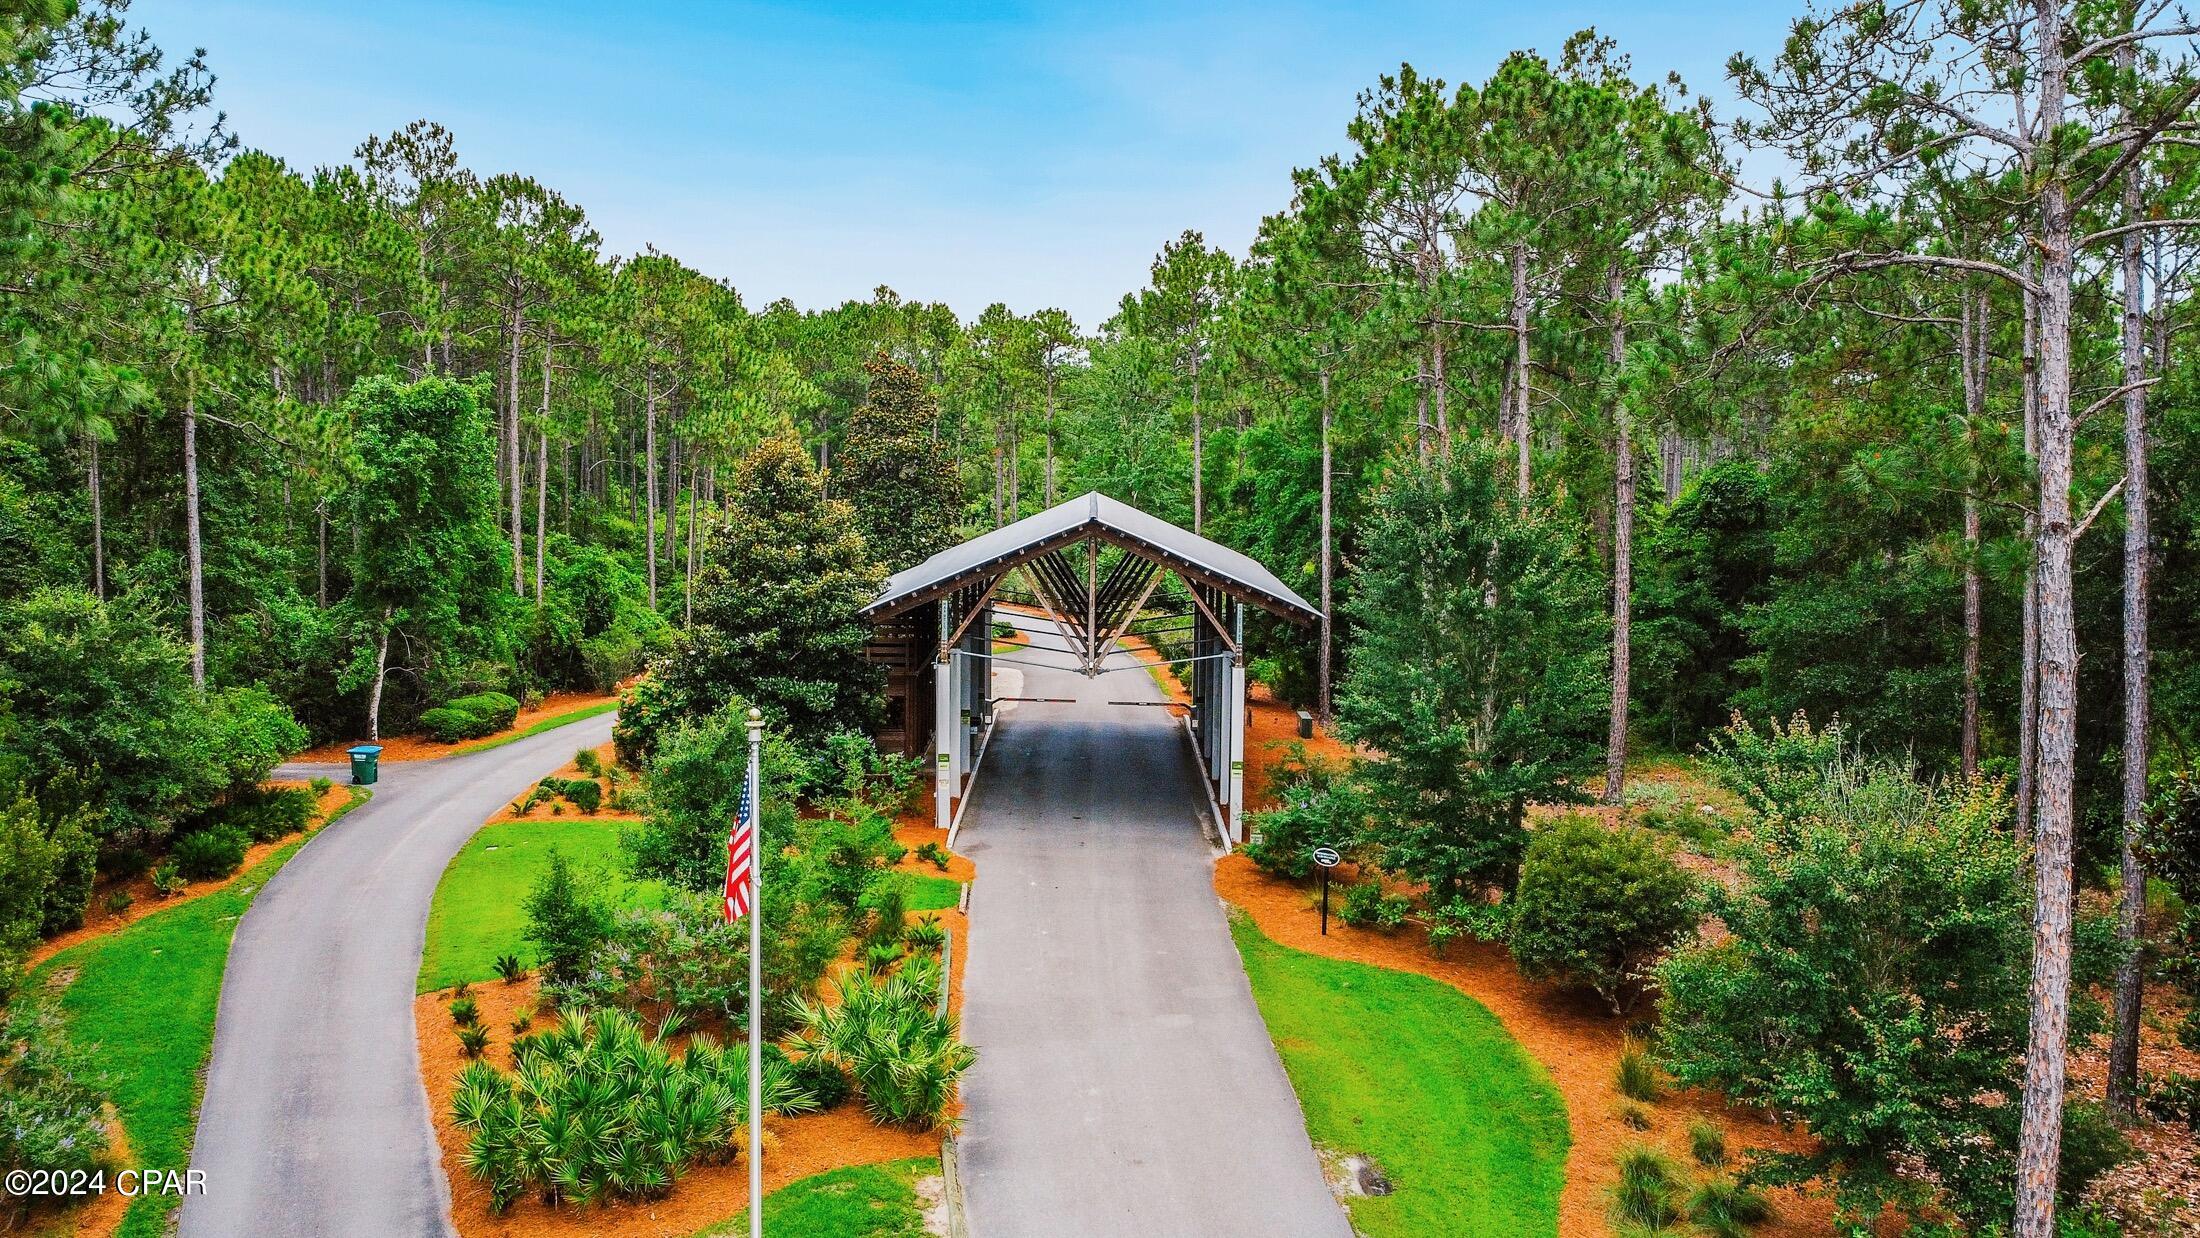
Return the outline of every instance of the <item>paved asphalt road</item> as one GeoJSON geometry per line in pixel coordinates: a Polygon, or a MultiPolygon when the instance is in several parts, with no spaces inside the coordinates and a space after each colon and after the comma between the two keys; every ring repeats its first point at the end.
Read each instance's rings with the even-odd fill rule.
{"type": "MultiPolygon", "coordinates": [[[[1150,676],[1134,668],[1088,680],[1068,671],[1026,667],[1019,696],[1076,698],[1076,704],[1017,703],[1000,716],[958,844],[977,864],[965,985],[964,1032],[980,1055],[966,1082],[961,1168],[973,1238],[1350,1237],[1346,1216],[1327,1190],[1298,1105],[1256,1007],[1211,882],[1212,853],[1194,818],[1204,800],[1182,728],[1166,709],[1107,705],[1108,700],[1161,700],[1150,676]]],[[[1061,637],[1042,621],[1033,625],[1038,645],[1060,645],[1061,637]]],[[[1029,651],[1011,656],[1069,664],[1068,657],[1029,651]]]]}
{"type": "MultiPolygon", "coordinates": [[[[368,1238],[449,1235],[448,1192],[420,1078],[412,1010],[431,895],[447,863],[486,818],[583,747],[605,743],[615,716],[606,714],[470,756],[383,766],[373,799],[312,839],[259,894],[236,931],[221,993],[216,1036],[191,1167],[205,1172],[207,1194],[186,1199],[179,1226],[186,1238],[352,1235],[368,1238]]],[[[285,767],[302,777],[334,770],[285,767]]]]}

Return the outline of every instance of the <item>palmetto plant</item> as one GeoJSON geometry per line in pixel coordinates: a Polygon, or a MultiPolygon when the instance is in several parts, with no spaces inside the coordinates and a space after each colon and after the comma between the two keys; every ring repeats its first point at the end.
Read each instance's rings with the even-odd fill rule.
{"type": "MultiPolygon", "coordinates": [[[[469,1172],[488,1186],[498,1212],[531,1192],[547,1203],[585,1204],[602,1198],[643,1199],[662,1196],[691,1164],[729,1160],[745,1138],[747,1119],[747,1048],[724,1048],[706,1036],[691,1037],[684,1056],[675,1054],[661,1036],[649,1034],[627,1012],[605,1010],[590,1014],[568,1013],[553,1027],[515,1042],[510,1072],[478,1060],[462,1071],[452,1105],[454,1120],[472,1136],[464,1161],[469,1172]]],[[[763,1063],[764,1103],[768,1114],[815,1112],[817,1101],[797,1085],[783,1058],[763,1063]]]]}
{"type": "Polygon", "coordinates": [[[796,1002],[796,1012],[802,1028],[795,1041],[802,1049],[842,1065],[853,1078],[869,1113],[876,1122],[926,1129],[942,1124],[963,1073],[975,1060],[975,1052],[959,1040],[955,1016],[937,1008],[941,975],[937,959],[918,955],[887,977],[852,971],[836,981],[835,1002],[796,1002]]]}

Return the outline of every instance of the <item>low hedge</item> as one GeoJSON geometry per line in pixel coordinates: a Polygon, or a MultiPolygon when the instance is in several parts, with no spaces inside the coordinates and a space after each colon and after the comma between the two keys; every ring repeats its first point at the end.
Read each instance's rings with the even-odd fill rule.
{"type": "Polygon", "coordinates": [[[250,836],[240,829],[229,825],[216,825],[181,836],[173,846],[172,857],[183,876],[194,879],[224,878],[235,872],[242,862],[251,842],[250,836]]]}
{"type": "Polygon", "coordinates": [[[485,692],[461,697],[422,713],[420,724],[439,740],[449,742],[484,737],[506,729],[515,723],[519,707],[517,700],[503,693],[485,692]]]}

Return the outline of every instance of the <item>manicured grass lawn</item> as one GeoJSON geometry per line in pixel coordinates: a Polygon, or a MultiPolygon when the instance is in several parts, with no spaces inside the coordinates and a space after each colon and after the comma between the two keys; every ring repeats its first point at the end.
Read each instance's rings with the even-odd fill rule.
{"type": "Polygon", "coordinates": [[[1395,1185],[1394,1194],[1351,1198],[1348,1204],[1355,1227],[1372,1238],[1432,1234],[1554,1236],[1570,1134],[1562,1102],[1547,1076],[1485,1007],[1448,985],[1420,975],[1318,957],[1273,943],[1243,914],[1232,912],[1231,927],[1255,996],[1307,1118],[1309,1134],[1324,1150],[1369,1155],[1395,1185]]]}
{"type": "Polygon", "coordinates": [[[477,832],[446,869],[433,898],[417,991],[424,992],[495,978],[494,959],[508,953],[533,961],[524,936],[526,921],[522,903],[546,867],[554,846],[583,874],[597,876],[621,906],[662,906],[663,886],[627,878],[618,838],[624,822],[580,816],[492,823],[477,832]]]}
{"type": "MultiPolygon", "coordinates": [[[[797,1180],[766,1196],[764,1203],[765,1231],[777,1238],[922,1238],[927,1233],[914,1188],[916,1180],[940,1173],[940,1161],[926,1157],[879,1164],[848,1167],[797,1180]]],[[[693,1238],[743,1238],[749,1231],[747,1210],[735,1217],[698,1232],[693,1238]]]]}
{"type": "Polygon", "coordinates": [[[950,878],[915,874],[911,879],[907,908],[912,911],[934,911],[954,908],[959,902],[962,884],[950,878]]]}
{"type": "MultiPolygon", "coordinates": [[[[77,1042],[97,1046],[99,1059],[110,1075],[111,1097],[121,1115],[136,1166],[179,1171],[187,1168],[214,1028],[221,982],[236,925],[260,889],[306,840],[301,837],[278,850],[225,887],[59,953],[35,970],[30,984],[40,985],[67,969],[76,974],[59,999],[77,1042]]],[[[180,1196],[153,1193],[133,1201],[118,1232],[129,1238],[163,1233],[180,1196]]],[[[329,819],[334,820],[366,797],[359,792],[329,819]]]]}
{"type": "Polygon", "coordinates": [[[453,750],[453,755],[461,755],[488,750],[576,722],[618,709],[618,701],[614,699],[600,702],[540,720],[526,728],[512,733],[461,746],[453,750]]]}

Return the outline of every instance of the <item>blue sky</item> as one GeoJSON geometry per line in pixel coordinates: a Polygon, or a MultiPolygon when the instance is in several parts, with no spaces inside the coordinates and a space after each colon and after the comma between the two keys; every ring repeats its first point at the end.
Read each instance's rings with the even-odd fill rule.
{"type": "Polygon", "coordinates": [[[1021,312],[1058,304],[1090,328],[1143,279],[1154,251],[1187,227],[1240,252],[1262,217],[1287,203],[1290,170],[1338,149],[1358,91],[1403,60],[1447,81],[1480,80],[1514,47],[1555,53],[1569,33],[1588,25],[1617,38],[1643,77],[1679,70],[1691,86],[1723,99],[1722,64],[1737,49],[1770,56],[1799,6],[1722,0],[1531,4],[1191,4],[969,5],[664,3],[632,6],[513,0],[138,0],[132,15],[172,52],[204,46],[219,77],[218,101],[245,142],[303,167],[346,161],[360,139],[425,116],[450,127],[477,172],[525,172],[583,205],[615,253],[654,243],[709,274],[733,279],[753,307],[784,295],[809,308],[865,295],[884,282],[911,299],[944,300],[968,317],[996,299],[1021,312]]]}

